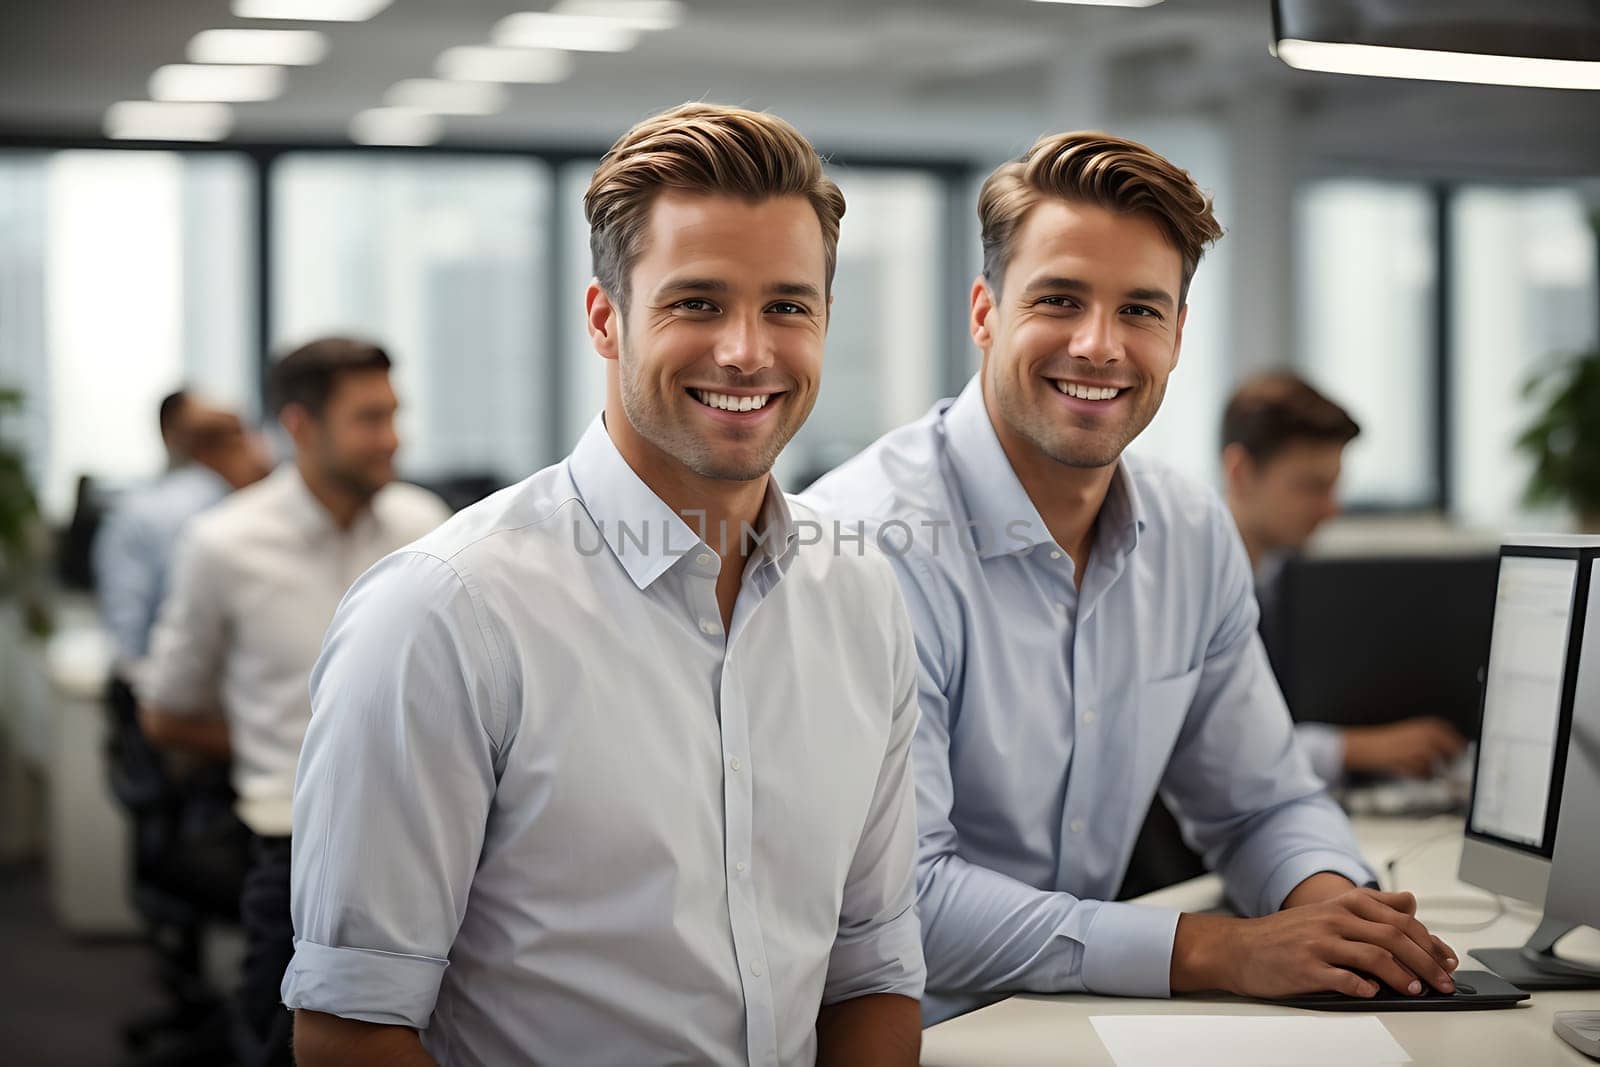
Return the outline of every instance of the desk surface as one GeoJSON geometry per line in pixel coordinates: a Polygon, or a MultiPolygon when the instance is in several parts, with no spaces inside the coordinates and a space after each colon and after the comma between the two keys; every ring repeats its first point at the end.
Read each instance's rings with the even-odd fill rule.
{"type": "MultiPolygon", "coordinates": [[[[924,1033],[922,1064],[932,1067],[1027,1067],[1065,1064],[1114,1064],[1089,1022],[1091,1016],[1119,1014],[1193,1014],[1268,1015],[1289,1012],[1325,1017],[1331,1015],[1221,996],[1185,996],[1167,1000],[1107,997],[1019,995],[932,1027],[924,1033]]],[[[1424,820],[1367,818],[1355,820],[1356,833],[1368,858],[1390,883],[1418,894],[1419,916],[1461,955],[1463,969],[1487,969],[1465,953],[1472,948],[1521,945],[1539,920],[1538,911],[1509,901],[1503,915],[1481,930],[1453,931],[1440,926],[1478,924],[1495,913],[1493,897],[1456,879],[1463,820],[1450,816],[1424,820]],[[1392,880],[1384,865],[1396,858],[1392,880]]],[[[1417,1064],[1577,1067],[1594,1063],[1552,1034],[1552,1015],[1559,1010],[1600,1009],[1600,991],[1539,992],[1518,1008],[1492,1011],[1375,1013],[1417,1064]]],[[[1212,910],[1222,905],[1221,884],[1209,875],[1140,898],[1144,902],[1191,911],[1212,910]]],[[[1600,934],[1585,928],[1566,938],[1560,949],[1587,960],[1600,957],[1600,934]]]]}

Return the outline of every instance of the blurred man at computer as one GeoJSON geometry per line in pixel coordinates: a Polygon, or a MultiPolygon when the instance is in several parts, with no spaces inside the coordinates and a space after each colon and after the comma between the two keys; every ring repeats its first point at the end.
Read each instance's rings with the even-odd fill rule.
{"type": "Polygon", "coordinates": [[[443,503],[422,489],[394,482],[396,397],[389,380],[390,359],[381,348],[359,341],[331,337],[305,345],[273,365],[268,386],[272,407],[295,446],[295,460],[197,518],[183,534],[174,564],[171,591],[160,611],[141,688],[141,724],[155,743],[231,760],[239,816],[253,833],[251,864],[240,905],[248,939],[235,1028],[242,1062],[265,1065],[289,1063],[290,1014],[280,1006],[278,987],[293,951],[289,903],[290,810],[295,770],[310,714],[308,683],[326,629],[343,594],[361,573],[385,555],[430,531],[448,515],[443,503]]]}
{"type": "MultiPolygon", "coordinates": [[[[1227,501],[1254,569],[1264,618],[1272,613],[1272,578],[1285,557],[1301,550],[1324,521],[1338,514],[1337,488],[1345,446],[1360,433],[1358,423],[1341,407],[1291,372],[1276,372],[1253,378],[1237,388],[1225,410],[1222,426],[1222,455],[1227,501]]],[[[1350,772],[1425,778],[1460,753],[1467,742],[1453,726],[1439,717],[1418,717],[1379,726],[1343,727],[1305,721],[1296,726],[1297,739],[1320,777],[1334,784],[1350,772]]]]}

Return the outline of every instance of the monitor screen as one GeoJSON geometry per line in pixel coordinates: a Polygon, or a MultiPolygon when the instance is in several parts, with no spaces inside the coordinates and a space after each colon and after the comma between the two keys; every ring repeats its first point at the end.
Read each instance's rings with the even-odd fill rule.
{"type": "Polygon", "coordinates": [[[1505,555],[1501,561],[1493,619],[1470,831],[1547,853],[1546,826],[1559,730],[1578,563],[1577,559],[1505,555]]]}

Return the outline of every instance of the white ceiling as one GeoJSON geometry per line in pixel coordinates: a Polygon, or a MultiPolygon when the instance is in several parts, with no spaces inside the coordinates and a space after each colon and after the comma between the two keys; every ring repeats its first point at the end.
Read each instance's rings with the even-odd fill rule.
{"type": "MultiPolygon", "coordinates": [[[[555,86],[512,86],[509,107],[497,116],[448,118],[446,142],[587,147],[603,145],[638,116],[684,99],[705,98],[770,108],[791,118],[830,151],[993,160],[1024,145],[1041,130],[1094,121],[1228,115],[1241,101],[1277,97],[1292,116],[1298,151],[1313,169],[1391,170],[1448,175],[1600,175],[1600,94],[1371,80],[1291,71],[1266,54],[1271,31],[1268,0],[1171,0],[1147,9],[1095,8],[1017,0],[686,0],[691,14],[680,27],[650,36],[628,54],[580,54],[573,78],[555,86]]],[[[183,59],[184,45],[200,29],[272,24],[232,18],[227,0],[0,0],[0,135],[98,138],[107,104],[144,97],[151,70],[183,59]]],[[[316,67],[290,69],[288,92],[270,103],[235,105],[234,141],[323,141],[344,139],[351,115],[381,103],[386,88],[403,78],[431,75],[437,55],[450,46],[485,42],[495,21],[511,12],[548,6],[548,0],[399,0],[366,24],[317,24],[330,37],[330,55],[316,67]]]]}

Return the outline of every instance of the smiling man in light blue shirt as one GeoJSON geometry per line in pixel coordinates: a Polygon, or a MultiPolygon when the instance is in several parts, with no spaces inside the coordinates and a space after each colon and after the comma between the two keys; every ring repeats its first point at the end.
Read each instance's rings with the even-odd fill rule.
{"type": "Polygon", "coordinates": [[[884,438],[807,492],[806,503],[846,523],[858,519],[895,562],[917,633],[922,717],[914,744],[919,826],[918,901],[928,972],[923,1019],[932,1023],[1009,991],[1088,992],[1149,996],[1206,988],[1266,997],[1323,989],[1370,996],[1377,978],[1399,989],[1449,988],[1454,955],[1416,921],[1410,896],[1375,892],[1348,825],[1300,753],[1260,643],[1249,563],[1222,502],[1159,465],[1122,454],[1158,410],[1181,347],[1188,284],[1205,247],[1221,235],[1206,199],[1187,174],[1141,145],[1097,133],[1049,136],[990,176],[979,203],[986,264],[972,291],[971,334],[984,353],[980,372],[959,396],[884,438]],[[1113,902],[1144,816],[1159,789],[1246,919],[1113,902]]]}

